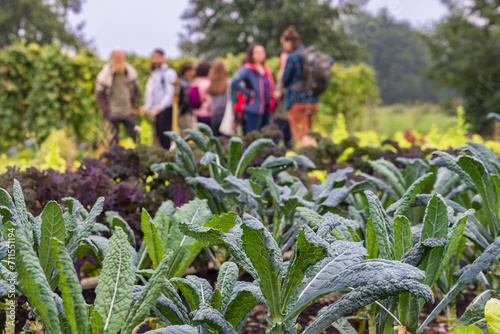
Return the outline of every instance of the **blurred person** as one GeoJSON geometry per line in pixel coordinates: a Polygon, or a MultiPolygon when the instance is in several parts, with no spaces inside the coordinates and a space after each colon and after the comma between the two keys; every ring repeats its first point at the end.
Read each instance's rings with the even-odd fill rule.
{"type": "Polygon", "coordinates": [[[192,80],[194,79],[196,72],[194,67],[191,62],[186,62],[181,65],[181,77],[179,87],[179,128],[182,138],[188,135],[182,131],[189,129],[195,129],[197,120],[195,115],[194,117],[193,109],[189,102],[188,93],[190,89],[192,80]]]}
{"type": "Polygon", "coordinates": [[[317,145],[314,139],[306,134],[312,129],[318,106],[320,90],[311,89],[307,86],[312,82],[313,87],[324,89],[328,86],[333,60],[312,47],[305,49],[302,45],[301,38],[294,26],[291,26],[284,31],[281,37],[284,49],[289,54],[282,57],[287,59],[282,74],[281,81],[286,89],[285,100],[285,108],[288,112],[289,123],[293,138],[300,141],[300,147],[312,145],[313,146],[317,145]],[[309,68],[304,66],[304,57],[309,58],[313,59],[314,65],[309,64],[309,68]],[[314,72],[308,69],[314,67],[314,72]],[[307,53],[314,56],[308,57],[307,53]]]}
{"type": "Polygon", "coordinates": [[[210,126],[213,114],[211,110],[211,96],[207,93],[210,86],[210,80],[208,76],[210,71],[211,63],[203,61],[197,65],[195,74],[195,78],[193,82],[189,91],[189,101],[191,106],[194,110],[194,114],[199,122],[210,126]]]}
{"type": "MultiPolygon", "coordinates": [[[[244,107],[246,98],[244,94],[240,91],[232,89],[231,92],[231,98],[233,106],[233,110],[235,115],[236,124],[235,128],[241,127],[243,135],[246,135],[246,126],[244,118],[244,107]]],[[[239,71],[245,64],[245,58],[242,58],[241,63],[237,70],[239,71]]],[[[242,81],[241,84],[244,85],[244,81],[242,81]]]]}
{"type": "Polygon", "coordinates": [[[215,136],[220,136],[221,134],[219,130],[225,113],[228,102],[228,96],[230,96],[230,83],[227,76],[226,66],[222,62],[218,61],[211,66],[209,74],[210,85],[208,89],[208,93],[211,98],[211,102],[210,109],[212,113],[212,117],[210,123],[210,125],[215,136]]]}
{"type": "Polygon", "coordinates": [[[177,73],[165,63],[164,52],[162,49],[155,49],[152,55],[151,68],[152,73],[150,79],[149,85],[150,92],[148,92],[145,105],[141,109],[141,113],[145,114],[149,113],[154,121],[155,125],[156,134],[161,145],[165,149],[170,149],[171,140],[163,133],[172,130],[173,106],[175,90],[175,83],[177,79],[177,73]]]}
{"type": "MultiPolygon", "coordinates": [[[[288,119],[288,113],[285,108],[285,104],[284,97],[286,93],[286,89],[284,88],[281,80],[285,67],[288,54],[286,51],[283,50],[278,54],[280,66],[278,73],[278,82],[277,86],[281,93],[281,97],[276,100],[276,104],[275,109],[272,115],[272,122],[282,133],[285,146],[290,149],[292,148],[292,138],[291,131],[288,119]]],[[[275,144],[279,144],[280,138],[273,138],[275,144]]],[[[285,40],[282,37],[280,41],[283,47],[285,40]]]]}
{"type": "Polygon", "coordinates": [[[275,104],[275,99],[279,99],[281,95],[279,91],[275,90],[274,83],[274,79],[270,70],[269,66],[265,64],[266,55],[265,48],[259,44],[253,44],[248,47],[245,56],[245,63],[241,69],[235,74],[231,81],[232,89],[242,92],[246,97],[245,105],[243,106],[246,129],[246,133],[253,131],[260,131],[264,126],[269,124],[269,115],[273,112],[275,104]]]}
{"type": "Polygon", "coordinates": [[[118,144],[119,131],[121,122],[123,124],[128,134],[135,142],[137,138],[136,126],[137,124],[137,111],[140,97],[137,70],[125,61],[125,55],[123,51],[117,48],[113,50],[111,57],[111,61],[104,66],[98,75],[95,91],[97,102],[106,120],[111,124],[112,130],[112,137],[111,144],[118,144]]]}
{"type": "MultiPolygon", "coordinates": [[[[147,101],[150,99],[151,99],[152,93],[153,83],[152,76],[153,72],[150,67],[149,72],[149,76],[147,81],[145,85],[144,100],[147,101]]],[[[147,114],[147,112],[145,109],[141,108],[140,110],[140,114],[147,114]]]]}

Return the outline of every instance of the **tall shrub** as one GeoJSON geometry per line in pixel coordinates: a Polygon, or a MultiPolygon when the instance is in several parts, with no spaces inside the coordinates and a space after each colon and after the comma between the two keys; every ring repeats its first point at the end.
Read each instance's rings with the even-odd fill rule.
{"type": "Polygon", "coordinates": [[[97,110],[93,93],[95,78],[102,64],[101,60],[90,51],[82,48],[76,55],[69,55],[58,43],[42,46],[21,42],[12,45],[0,51],[0,112],[2,116],[0,124],[0,149],[5,149],[21,143],[27,138],[32,138],[39,141],[47,137],[51,129],[66,126],[79,140],[93,142],[97,137],[100,120],[96,118],[97,110]]]}

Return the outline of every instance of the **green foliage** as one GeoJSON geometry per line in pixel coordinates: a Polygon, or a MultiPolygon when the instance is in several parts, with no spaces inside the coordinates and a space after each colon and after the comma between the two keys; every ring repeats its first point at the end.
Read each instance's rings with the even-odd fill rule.
{"type": "Polygon", "coordinates": [[[432,249],[419,267],[426,272],[425,284],[432,286],[441,274],[438,272],[444,251],[444,244],[446,244],[447,230],[448,224],[447,207],[443,198],[436,194],[432,198],[427,205],[426,212],[424,219],[422,231],[420,237],[420,243],[427,246],[431,240],[437,242],[431,245],[432,249]]]}
{"type": "Polygon", "coordinates": [[[457,282],[444,297],[432,312],[420,326],[417,332],[417,334],[421,333],[426,326],[443,310],[445,306],[463,290],[474,278],[478,274],[483,270],[485,270],[494,258],[500,254],[500,236],[496,241],[489,246],[460,277],[457,282]]]}
{"type": "Polygon", "coordinates": [[[0,128],[0,149],[4,150],[9,147],[16,146],[27,138],[31,138],[40,143],[47,137],[53,128],[58,129],[66,125],[79,140],[93,143],[102,131],[93,93],[95,78],[103,63],[87,49],[81,49],[75,56],[71,56],[64,52],[60,44],[56,43],[42,47],[35,44],[27,44],[23,41],[10,46],[0,52],[0,104],[3,116],[0,128]]]}
{"type": "MultiPolygon", "coordinates": [[[[115,226],[111,240],[93,234],[93,231],[105,231],[104,226],[94,221],[102,209],[102,200],[95,205],[90,212],[86,212],[79,202],[73,199],[65,199],[66,208],[64,212],[56,202],[50,202],[40,216],[35,218],[25,208],[23,195],[18,183],[15,183],[14,202],[9,194],[1,188],[0,195],[0,214],[2,219],[1,240],[13,240],[15,244],[15,264],[8,269],[1,264],[0,277],[2,282],[12,277],[14,268],[19,275],[15,287],[18,296],[26,296],[28,306],[51,333],[67,333],[70,329],[72,333],[130,333],[154,308],[164,286],[172,251],[166,251],[149,280],[138,294],[134,294],[135,288],[137,255],[129,242],[129,237],[119,226],[115,226]],[[100,252],[104,258],[96,291],[95,305],[86,305],[74,261],[90,251],[96,254],[100,252]],[[59,287],[60,296],[53,292],[59,287]],[[58,270],[52,271],[56,265],[58,270]]],[[[4,259],[7,254],[2,249],[0,260],[4,259]]],[[[2,291],[2,298],[6,297],[2,291]]]]}
{"type": "Polygon", "coordinates": [[[422,70],[432,65],[429,49],[422,40],[420,32],[413,29],[408,22],[397,22],[386,12],[382,12],[375,16],[365,13],[357,15],[354,23],[349,24],[350,33],[356,41],[365,45],[371,59],[369,63],[374,67],[382,101],[386,105],[391,105],[397,103],[404,103],[427,102],[435,103],[445,98],[452,98],[450,92],[443,89],[437,89],[433,83],[423,75],[422,70]]]}
{"type": "Polygon", "coordinates": [[[499,13],[493,9],[500,5],[499,1],[486,2],[481,0],[475,0],[470,2],[452,1],[445,2],[451,14],[426,35],[426,42],[430,49],[433,62],[432,66],[428,69],[427,74],[438,83],[456,90],[462,95],[466,112],[466,119],[472,126],[472,131],[485,135],[493,134],[493,123],[487,120],[486,115],[491,112],[498,112],[500,94],[498,88],[500,69],[496,60],[497,56],[496,51],[499,47],[500,39],[498,24],[500,17],[499,13]]]}
{"type": "Polygon", "coordinates": [[[221,266],[217,279],[217,288],[213,289],[205,279],[190,275],[183,278],[173,278],[169,281],[165,281],[163,292],[156,301],[156,313],[167,323],[183,325],[182,329],[176,326],[169,326],[147,333],[170,333],[174,328],[183,331],[180,333],[188,333],[197,326],[203,325],[216,333],[235,333],[241,329],[253,308],[263,297],[256,286],[245,282],[237,282],[238,274],[238,269],[236,264],[232,262],[226,262],[221,266]],[[180,290],[188,305],[191,312],[191,318],[188,314],[188,310],[183,306],[179,295],[172,288],[164,289],[172,286],[171,284],[180,290]]]}
{"type": "Polygon", "coordinates": [[[61,241],[65,240],[65,229],[62,210],[56,202],[49,202],[42,214],[41,235],[39,255],[42,261],[41,264],[47,279],[50,279],[53,270],[57,260],[53,253],[54,250],[52,243],[52,239],[54,238],[61,241]]]}
{"type": "MultiPolygon", "coordinates": [[[[372,108],[366,108],[364,112],[364,118],[359,123],[355,123],[354,130],[373,130],[389,138],[395,138],[403,131],[410,128],[410,124],[413,133],[428,134],[435,132],[442,134],[451,132],[452,128],[457,122],[457,118],[452,117],[456,109],[455,105],[448,110],[440,107],[440,105],[415,103],[416,104],[398,104],[379,106],[372,108]]],[[[460,129],[467,135],[468,129],[465,125],[460,125],[460,129]]],[[[444,141],[440,141],[438,145],[445,145],[444,141]]]]}
{"type": "Polygon", "coordinates": [[[294,329],[297,315],[312,302],[330,293],[350,287],[354,287],[354,291],[344,297],[345,299],[333,304],[306,328],[306,332],[316,333],[342,317],[342,316],[378,299],[408,291],[428,300],[434,299],[429,288],[413,280],[424,278],[423,273],[413,266],[396,261],[376,260],[362,261],[367,252],[360,244],[340,241],[335,241],[331,244],[319,234],[319,228],[324,224],[329,224],[328,219],[318,225],[318,234],[306,226],[299,231],[298,242],[295,246],[291,260],[287,265],[287,270],[284,274],[282,256],[270,232],[254,217],[244,214],[243,219],[237,218],[231,239],[215,229],[209,228],[201,228],[192,224],[182,224],[182,228],[185,233],[201,240],[224,245],[235,259],[245,267],[251,268],[248,272],[252,275],[262,294],[268,310],[268,320],[270,324],[270,333],[286,333],[294,329]],[[344,305],[351,304],[350,308],[344,305]]]}
{"type": "Polygon", "coordinates": [[[144,240],[138,251],[132,245],[134,236],[129,224],[112,211],[105,215],[110,228],[96,221],[103,211],[104,199],[100,198],[90,210],[71,197],[63,200],[64,208],[51,201],[37,217],[28,212],[19,182],[14,182],[13,198],[4,190],[0,189],[0,295],[5,298],[5,281],[14,274],[5,263],[8,233],[16,235],[16,264],[21,275],[15,295],[26,296],[28,305],[51,332],[81,331],[130,333],[135,326],[153,313],[169,326],[156,332],[189,332],[194,328],[212,333],[236,333],[242,329],[248,316],[258,302],[267,305],[269,333],[294,333],[298,330],[297,319],[310,304],[333,292],[344,296],[323,309],[303,332],[316,333],[330,326],[352,333],[344,314],[356,314],[372,328],[384,334],[394,333],[394,318],[412,333],[420,333],[445,307],[449,315],[447,328],[459,331],[470,325],[486,330],[491,313],[485,305],[495,295],[499,283],[497,258],[500,253],[500,237],[497,231],[500,160],[492,151],[477,143],[457,147],[454,154],[439,151],[432,160],[402,158],[371,161],[376,175],[354,175],[352,167],[325,174],[323,183],[306,186],[296,169],[314,169],[314,164],[304,156],[268,156],[263,162],[255,163],[270,142],[262,138],[251,142],[233,138],[225,148],[208,127],[200,126],[201,131],[190,131],[186,140],[178,139],[177,165],[169,162],[154,166],[155,170],[172,169],[186,180],[199,197],[178,208],[170,201],[164,202],[154,217],[144,210],[141,219],[144,240]],[[95,305],[85,306],[74,262],[89,253],[101,267],[95,305]],[[219,271],[215,288],[204,278],[190,275],[181,278],[203,247],[219,271]],[[484,291],[470,305],[458,323],[454,316],[457,298],[473,281],[484,291]],[[425,300],[431,300],[437,295],[440,301],[419,328],[419,318],[425,300]],[[238,281],[238,265],[254,279],[254,283],[238,281]],[[213,251],[229,260],[219,266],[213,251]],[[282,254],[292,248],[290,261],[283,260],[282,254]],[[110,240],[101,235],[103,231],[112,235],[110,240]]]}
{"type": "Polygon", "coordinates": [[[26,39],[30,42],[35,42],[44,44],[59,41],[68,46],[79,46],[84,43],[79,33],[80,27],[75,30],[68,27],[68,15],[72,12],[76,14],[80,12],[83,1],[79,0],[73,1],[69,1],[59,0],[49,3],[39,0],[18,1],[14,0],[3,0],[0,6],[2,12],[2,16],[0,20],[0,47],[12,44],[22,38],[26,39]]]}
{"type": "Polygon", "coordinates": [[[478,327],[471,325],[466,327],[464,326],[462,326],[455,328],[452,334],[483,334],[483,330],[482,332],[478,327]]]}
{"type": "MultiPolygon", "coordinates": [[[[180,136],[173,132],[165,132],[169,137],[176,142],[179,149],[177,154],[176,163],[166,163],[156,164],[152,166],[152,170],[156,172],[163,171],[172,171],[180,175],[190,185],[200,198],[206,199],[212,212],[216,213],[220,213],[234,209],[234,204],[232,205],[228,202],[229,198],[223,201],[219,196],[242,191],[247,193],[250,197],[257,197],[247,180],[243,180],[239,179],[246,170],[249,164],[263,148],[275,144],[269,139],[259,139],[251,144],[243,153],[240,147],[236,149],[236,140],[231,141],[230,154],[226,160],[219,139],[214,137],[212,131],[203,124],[199,123],[200,131],[188,130],[189,135],[183,140],[180,136]],[[204,153],[204,155],[200,161],[201,165],[208,165],[211,179],[201,176],[197,168],[197,163],[192,149],[186,142],[192,139],[196,139],[195,142],[204,153]],[[229,172],[225,166],[229,166],[230,170],[229,172]],[[208,140],[204,139],[207,135],[208,140]]],[[[242,201],[237,199],[237,203],[242,201]]]]}
{"type": "Polygon", "coordinates": [[[69,323],[73,333],[87,333],[88,327],[86,319],[87,317],[87,313],[85,301],[82,295],[82,291],[76,271],[72,260],[67,250],[60,239],[52,239],[52,248],[57,259],[57,265],[59,269],[59,284],[61,291],[61,296],[63,303],[66,318],[69,323]]]}
{"type": "Polygon", "coordinates": [[[486,290],[478,295],[467,307],[465,311],[458,322],[457,327],[467,327],[473,325],[479,327],[482,331],[487,332],[487,322],[485,316],[485,306],[491,298],[492,294],[492,290],[486,290]]]}
{"type": "Polygon", "coordinates": [[[137,298],[134,302],[132,307],[129,311],[127,319],[123,327],[123,333],[131,333],[135,326],[142,322],[145,317],[149,314],[151,309],[156,303],[157,298],[160,296],[166,273],[167,273],[169,260],[172,255],[172,251],[168,251],[164,255],[157,267],[150,280],[146,284],[137,298]]]}
{"type": "MultiPolygon", "coordinates": [[[[315,205],[309,199],[307,188],[303,184],[298,178],[293,178],[283,172],[288,168],[297,169],[301,167],[310,169],[315,167],[311,160],[304,156],[277,157],[269,156],[257,167],[249,167],[266,147],[274,146],[273,140],[263,138],[259,138],[248,145],[244,151],[242,148],[243,144],[239,138],[230,140],[227,155],[223,150],[219,139],[214,137],[210,129],[199,122],[200,131],[190,130],[186,132],[190,134],[183,140],[174,133],[169,132],[166,134],[177,142],[179,150],[175,164],[170,162],[152,165],[152,170],[156,172],[165,171],[173,171],[182,177],[191,187],[198,197],[207,200],[210,210],[216,214],[238,210],[251,212],[262,220],[268,229],[273,231],[273,237],[280,246],[290,247],[293,241],[299,226],[293,217],[296,207],[315,205]],[[198,147],[204,154],[199,164],[208,166],[210,177],[201,176],[193,150],[186,142],[192,139],[198,147]],[[245,178],[247,174],[251,175],[250,179],[245,178]],[[270,205],[274,207],[273,211],[269,210],[270,205]]],[[[336,197],[336,201],[342,201],[351,189],[343,192],[343,196],[336,197]]],[[[317,201],[322,202],[326,199],[322,198],[317,201]]]]}
{"type": "Polygon", "coordinates": [[[169,263],[169,269],[166,277],[181,277],[203,247],[203,244],[194,239],[182,234],[179,229],[179,224],[182,222],[187,222],[203,226],[211,223],[213,216],[205,200],[195,199],[187,203],[177,210],[173,217],[173,224],[166,243],[167,247],[167,250],[172,250],[173,254],[172,259],[169,263]]]}
{"type": "Polygon", "coordinates": [[[14,185],[14,202],[6,191],[1,188],[1,214],[3,219],[2,238],[7,241],[5,226],[11,221],[22,235],[30,244],[32,249],[40,260],[39,264],[43,270],[45,278],[49,281],[52,289],[56,287],[59,278],[58,273],[54,269],[58,260],[52,243],[54,239],[61,241],[67,248],[71,257],[77,260],[90,251],[96,263],[100,263],[104,249],[107,245],[98,234],[102,231],[108,231],[103,225],[96,222],[97,217],[102,211],[104,199],[100,199],[88,213],[79,202],[71,198],[65,198],[66,209],[64,213],[56,202],[49,202],[40,216],[34,217],[27,211],[22,190],[16,179],[14,185]]]}
{"type": "Polygon", "coordinates": [[[389,259],[394,258],[394,249],[395,245],[394,232],[394,227],[391,223],[386,213],[377,197],[371,191],[366,191],[365,194],[369,203],[370,213],[369,224],[372,223],[379,251],[378,257],[389,260],[389,259]]]}
{"type": "Polygon", "coordinates": [[[57,308],[54,300],[52,296],[52,292],[38,258],[32,246],[32,243],[27,239],[21,226],[17,226],[12,223],[7,224],[7,232],[15,234],[16,252],[15,261],[16,259],[16,268],[18,276],[19,287],[27,297],[30,304],[37,310],[37,314],[41,317],[48,328],[54,333],[61,333],[57,313],[57,308]]]}
{"type": "Polygon", "coordinates": [[[170,222],[167,217],[158,215],[159,219],[152,219],[147,211],[143,209],[141,219],[141,229],[144,234],[144,242],[146,245],[148,254],[152,261],[154,269],[156,268],[160,262],[165,252],[166,246],[166,239],[167,239],[170,226],[170,222]]]}
{"type": "Polygon", "coordinates": [[[330,133],[335,127],[335,116],[341,113],[346,117],[347,123],[351,128],[363,115],[367,107],[372,107],[379,103],[379,90],[374,69],[365,63],[347,66],[338,64],[333,67],[329,89],[321,95],[316,122],[326,133],[330,133]]]}
{"type": "Polygon", "coordinates": [[[102,270],[99,277],[99,282],[96,291],[95,309],[100,315],[103,320],[104,325],[103,329],[105,333],[116,333],[121,327],[127,316],[132,300],[132,293],[134,281],[134,270],[132,262],[132,254],[125,234],[119,227],[113,236],[110,240],[104,261],[102,270]]]}
{"type": "MultiPolygon", "coordinates": [[[[478,209],[477,219],[481,225],[476,227],[481,231],[481,235],[489,243],[493,242],[500,234],[498,226],[498,220],[500,216],[500,187],[498,177],[500,169],[500,163],[498,157],[490,150],[481,144],[469,142],[467,146],[458,147],[459,149],[467,154],[467,155],[456,158],[450,156],[442,152],[438,153],[438,155],[446,166],[460,177],[473,194],[469,196],[470,206],[474,208],[473,195],[480,198],[478,209]]],[[[476,238],[471,238],[478,246],[482,243],[476,238]]],[[[484,248],[484,243],[480,246],[484,248]]]]}
{"type": "Polygon", "coordinates": [[[245,51],[248,45],[254,42],[261,43],[266,47],[268,55],[276,55],[281,48],[280,37],[283,31],[290,25],[295,25],[306,45],[313,45],[339,60],[353,61],[363,55],[360,45],[351,41],[345,32],[341,20],[341,16],[349,15],[357,12],[359,3],[355,1],[334,7],[330,2],[310,0],[300,3],[274,0],[270,1],[250,3],[246,1],[236,1],[229,3],[220,1],[216,2],[201,0],[191,0],[190,5],[183,15],[187,25],[187,31],[182,37],[181,47],[185,53],[210,58],[220,57],[228,53],[238,54],[245,51]],[[197,34],[202,34],[204,38],[194,39],[197,34]]]}
{"type": "Polygon", "coordinates": [[[485,307],[485,316],[487,321],[488,331],[491,333],[496,333],[500,332],[500,300],[494,298],[489,301],[488,302],[485,307]]]}

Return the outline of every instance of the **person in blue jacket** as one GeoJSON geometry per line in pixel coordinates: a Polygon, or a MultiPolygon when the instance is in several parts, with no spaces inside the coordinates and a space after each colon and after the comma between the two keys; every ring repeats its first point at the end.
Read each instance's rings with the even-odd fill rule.
{"type": "MultiPolygon", "coordinates": [[[[280,71],[279,78],[286,89],[285,100],[285,110],[287,110],[289,123],[293,139],[300,142],[300,147],[313,146],[317,146],[316,140],[306,134],[312,130],[315,117],[318,108],[319,96],[314,94],[312,91],[307,91],[301,88],[300,84],[304,79],[304,63],[301,54],[304,50],[299,33],[296,31],[294,26],[289,26],[282,35],[284,49],[288,54],[285,61],[284,70],[280,71]]],[[[334,65],[334,59],[330,57],[330,66],[334,65]]]]}
{"type": "Polygon", "coordinates": [[[280,99],[281,93],[275,89],[274,79],[270,70],[269,66],[265,64],[266,55],[265,48],[261,45],[252,43],[246,51],[245,62],[241,69],[234,76],[231,81],[232,89],[243,93],[246,98],[245,103],[243,108],[245,112],[244,115],[246,129],[246,133],[253,131],[260,131],[260,129],[269,123],[269,116],[274,109],[276,99],[280,99]]]}

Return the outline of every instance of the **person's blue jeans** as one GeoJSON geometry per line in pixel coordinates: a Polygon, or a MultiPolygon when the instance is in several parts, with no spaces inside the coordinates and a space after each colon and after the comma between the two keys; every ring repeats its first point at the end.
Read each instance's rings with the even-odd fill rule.
{"type": "Polygon", "coordinates": [[[269,113],[266,111],[264,114],[260,115],[259,114],[245,113],[244,118],[245,116],[245,121],[246,133],[249,133],[253,131],[259,131],[265,126],[269,124],[269,113]]]}
{"type": "MultiPolygon", "coordinates": [[[[286,120],[276,118],[273,120],[273,124],[276,125],[283,134],[283,138],[285,146],[289,148],[291,148],[292,147],[291,142],[292,137],[290,128],[289,124],[290,123],[286,120]]],[[[281,138],[279,137],[274,137],[273,140],[277,146],[279,143],[281,138]]]]}

